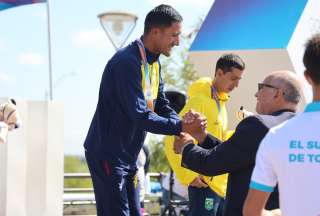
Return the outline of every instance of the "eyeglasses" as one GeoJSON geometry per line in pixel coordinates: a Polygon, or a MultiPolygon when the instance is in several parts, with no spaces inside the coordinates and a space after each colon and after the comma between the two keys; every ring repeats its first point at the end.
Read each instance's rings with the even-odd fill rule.
{"type": "Polygon", "coordinates": [[[279,89],[279,88],[269,84],[263,83],[258,83],[258,91],[259,91],[264,87],[272,88],[275,89],[279,89]]]}

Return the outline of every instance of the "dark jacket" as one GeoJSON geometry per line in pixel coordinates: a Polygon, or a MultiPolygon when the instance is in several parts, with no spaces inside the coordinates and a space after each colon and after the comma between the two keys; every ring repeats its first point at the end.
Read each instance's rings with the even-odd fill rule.
{"type": "MultiPolygon", "coordinates": [[[[166,98],[163,90],[164,86],[160,73],[160,81],[157,98],[154,101],[155,113],[148,109],[144,96],[142,88],[142,74],[141,69],[142,65],[139,50],[135,41],[126,47],[118,51],[109,61],[103,73],[99,93],[99,98],[96,110],[84,144],[85,149],[92,155],[103,160],[108,160],[113,166],[131,169],[135,169],[138,154],[145,140],[146,132],[169,135],[178,135],[181,130],[181,122],[178,115],[168,106],[169,102],[166,98]]],[[[150,65],[158,60],[159,56],[152,53],[146,50],[147,60],[150,65]]]]}
{"type": "MultiPolygon", "coordinates": [[[[243,206],[248,190],[251,176],[254,166],[256,153],[260,143],[270,128],[277,125],[294,116],[293,112],[286,110],[282,110],[269,115],[257,115],[248,117],[241,121],[237,127],[233,136],[229,140],[222,142],[209,134],[200,146],[189,144],[184,148],[182,156],[182,166],[207,176],[212,176],[229,173],[226,198],[224,209],[224,216],[241,216],[243,206]]],[[[271,196],[267,204],[267,209],[274,209],[279,207],[278,192],[277,189],[271,196]]]]}

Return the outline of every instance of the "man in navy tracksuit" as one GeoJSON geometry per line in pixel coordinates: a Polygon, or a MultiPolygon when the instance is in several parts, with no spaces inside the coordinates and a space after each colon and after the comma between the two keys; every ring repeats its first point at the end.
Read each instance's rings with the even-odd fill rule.
{"type": "Polygon", "coordinates": [[[131,216],[140,215],[139,201],[136,190],[136,162],[138,154],[142,147],[147,132],[170,135],[178,135],[183,131],[199,130],[198,128],[206,123],[203,119],[191,124],[183,123],[175,112],[169,107],[163,91],[163,84],[159,59],[160,53],[169,56],[172,47],[179,45],[179,40],[182,18],[180,14],[169,5],[160,5],[149,12],[145,20],[145,27],[143,36],[117,52],[108,62],[103,74],[100,87],[98,104],[87,136],[84,145],[86,158],[93,182],[98,216],[131,216]]]}

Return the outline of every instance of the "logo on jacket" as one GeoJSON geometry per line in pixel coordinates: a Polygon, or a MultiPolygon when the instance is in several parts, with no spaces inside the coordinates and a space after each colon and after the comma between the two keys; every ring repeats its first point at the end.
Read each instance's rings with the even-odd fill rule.
{"type": "Polygon", "coordinates": [[[206,198],[205,201],[205,209],[209,211],[213,209],[214,207],[214,199],[212,198],[206,198]]]}

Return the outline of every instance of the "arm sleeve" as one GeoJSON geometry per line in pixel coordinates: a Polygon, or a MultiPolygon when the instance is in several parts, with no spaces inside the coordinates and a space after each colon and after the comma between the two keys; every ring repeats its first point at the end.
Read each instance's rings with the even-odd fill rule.
{"type": "Polygon", "coordinates": [[[211,149],[218,145],[222,143],[222,141],[213,136],[214,135],[208,134],[203,142],[200,144],[198,145],[205,149],[211,149]]]}
{"type": "Polygon", "coordinates": [[[214,176],[234,171],[254,164],[257,150],[260,142],[268,131],[267,127],[263,125],[261,121],[255,117],[248,117],[239,123],[234,134],[232,135],[230,139],[220,144],[209,150],[193,145],[189,145],[184,148],[182,156],[182,166],[207,176],[214,176]]]}
{"type": "Polygon", "coordinates": [[[180,134],[182,126],[180,120],[162,117],[153,112],[147,108],[146,102],[144,96],[141,84],[141,69],[139,63],[129,59],[130,60],[125,59],[115,64],[113,70],[115,70],[115,79],[116,85],[115,85],[117,97],[123,111],[128,117],[132,121],[141,129],[152,133],[170,135],[176,135],[180,134]]]}
{"type": "Polygon", "coordinates": [[[277,182],[277,178],[272,165],[271,154],[269,153],[273,152],[269,150],[271,145],[272,145],[271,136],[269,133],[262,142],[258,150],[256,158],[256,162],[251,179],[250,186],[251,189],[254,189],[259,190],[265,192],[272,192],[275,187],[277,182]]]}
{"type": "Polygon", "coordinates": [[[158,94],[155,107],[155,112],[160,116],[180,121],[180,119],[177,113],[169,106],[169,102],[167,98],[165,97],[164,88],[164,83],[162,79],[161,73],[159,71],[160,75],[160,78],[158,94]]]}

